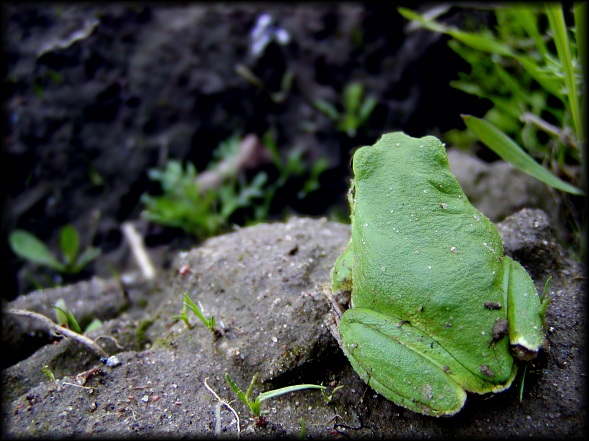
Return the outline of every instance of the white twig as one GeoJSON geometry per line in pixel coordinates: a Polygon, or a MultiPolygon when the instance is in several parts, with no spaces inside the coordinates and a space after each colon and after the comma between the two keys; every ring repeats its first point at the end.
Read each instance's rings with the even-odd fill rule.
{"type": "Polygon", "coordinates": [[[121,228],[126,239],[131,249],[137,263],[143,275],[147,279],[153,279],[156,274],[156,270],[147,252],[142,238],[132,224],[128,222],[122,224],[121,228]]]}
{"type": "MultiPolygon", "coordinates": [[[[226,402],[219,397],[215,392],[207,383],[208,377],[204,379],[204,384],[208,391],[209,390],[219,402],[220,403],[226,406],[234,415],[236,419],[237,423],[237,437],[239,440],[240,436],[240,420],[238,415],[236,411],[226,402]]],[[[220,421],[220,416],[219,419],[220,421]]]]}
{"type": "Polygon", "coordinates": [[[99,345],[93,340],[68,328],[65,328],[59,325],[44,315],[31,311],[11,308],[7,308],[4,312],[11,314],[35,319],[43,323],[51,330],[56,333],[61,334],[68,338],[75,340],[97,353],[101,357],[108,358],[109,356],[100,345],[99,345]]]}
{"type": "Polygon", "coordinates": [[[253,169],[262,164],[269,162],[271,159],[270,155],[258,137],[253,134],[248,134],[241,140],[238,152],[234,155],[225,159],[221,162],[212,170],[206,170],[198,174],[196,181],[202,191],[217,187],[222,184],[225,179],[243,170],[253,169]]]}

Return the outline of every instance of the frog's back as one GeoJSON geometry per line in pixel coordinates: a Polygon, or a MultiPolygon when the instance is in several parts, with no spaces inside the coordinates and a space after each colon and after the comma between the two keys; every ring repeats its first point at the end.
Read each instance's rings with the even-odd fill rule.
{"type": "Polygon", "coordinates": [[[512,374],[513,360],[509,353],[507,337],[490,345],[493,327],[497,319],[506,318],[506,310],[485,308],[485,303],[507,304],[503,292],[503,245],[497,230],[490,221],[470,204],[448,166],[446,149],[435,137],[413,138],[398,132],[383,136],[374,146],[359,148],[354,157],[354,215],[352,221],[354,260],[353,280],[354,286],[353,306],[370,309],[398,317],[431,336],[472,373],[497,384],[504,383],[512,374]]]}

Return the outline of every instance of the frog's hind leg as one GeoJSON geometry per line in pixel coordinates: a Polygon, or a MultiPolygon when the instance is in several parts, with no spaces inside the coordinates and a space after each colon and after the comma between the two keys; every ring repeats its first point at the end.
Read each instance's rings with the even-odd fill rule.
{"type": "Polygon", "coordinates": [[[444,363],[452,358],[432,340],[407,323],[363,308],[353,308],[345,312],[341,320],[339,329],[342,340],[342,348],[356,371],[368,385],[388,399],[413,411],[432,416],[454,415],[464,406],[466,398],[464,387],[454,381],[450,375],[451,370],[457,371],[456,363],[444,363]]]}

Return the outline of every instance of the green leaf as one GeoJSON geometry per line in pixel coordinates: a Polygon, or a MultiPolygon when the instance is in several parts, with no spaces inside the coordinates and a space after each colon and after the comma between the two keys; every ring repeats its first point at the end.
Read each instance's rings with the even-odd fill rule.
{"type": "Polygon", "coordinates": [[[67,307],[63,299],[59,299],[53,307],[56,309],[56,316],[59,324],[64,325],[76,332],[81,334],[82,331],[75,317],[71,311],[67,307]]]}
{"type": "Polygon", "coordinates": [[[572,185],[563,181],[548,170],[540,165],[510,138],[491,124],[483,120],[470,115],[461,115],[467,127],[474,132],[477,137],[503,159],[513,165],[520,170],[530,175],[546,184],[562,191],[577,195],[585,195],[583,191],[572,185]]]}
{"type": "Polygon", "coordinates": [[[89,325],[85,328],[84,333],[85,334],[87,334],[93,330],[94,330],[102,326],[102,322],[100,319],[96,318],[94,318],[89,325]]]}
{"type": "Polygon", "coordinates": [[[66,261],[68,265],[72,265],[76,260],[79,248],[79,235],[75,228],[71,225],[66,225],[61,229],[60,236],[60,247],[65,257],[66,261]]]}
{"type": "Polygon", "coordinates": [[[49,267],[59,272],[64,272],[66,268],[63,264],[58,261],[52,254],[48,247],[35,236],[27,231],[21,230],[14,230],[9,237],[9,243],[14,253],[21,257],[34,263],[49,267]]]}
{"type": "Polygon", "coordinates": [[[357,82],[353,82],[348,85],[344,90],[343,95],[343,103],[344,107],[348,112],[352,114],[356,114],[359,108],[360,103],[363,92],[363,88],[362,84],[357,82]]]}
{"type": "Polygon", "coordinates": [[[69,324],[68,316],[66,312],[67,308],[65,302],[65,300],[61,299],[59,299],[53,306],[56,312],[56,321],[59,325],[64,326],[68,326],[69,324]]]}

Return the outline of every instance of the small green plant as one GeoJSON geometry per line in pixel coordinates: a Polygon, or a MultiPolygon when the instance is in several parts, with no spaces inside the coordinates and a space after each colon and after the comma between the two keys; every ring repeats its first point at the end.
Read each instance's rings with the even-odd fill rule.
{"type": "Polygon", "coordinates": [[[245,393],[236,385],[228,374],[225,375],[226,380],[235,394],[236,394],[243,403],[247,405],[254,416],[258,418],[261,416],[261,403],[266,400],[285,394],[296,391],[306,389],[319,389],[323,390],[327,388],[324,386],[309,384],[303,384],[285,387],[265,392],[259,394],[257,398],[253,400],[250,398],[255,382],[257,378],[257,374],[253,376],[249,386],[245,393]]]}
{"type": "MultiPolygon", "coordinates": [[[[185,231],[200,238],[212,236],[228,225],[233,215],[242,208],[247,221],[254,222],[267,219],[270,214],[270,206],[277,192],[291,178],[303,178],[303,186],[296,196],[301,199],[319,187],[318,177],[328,166],[327,160],[322,158],[314,162],[308,174],[302,158],[303,150],[294,148],[290,150],[286,162],[282,159],[271,132],[267,131],[262,139],[278,172],[278,177],[270,183],[267,172],[261,171],[248,181],[238,170],[223,171],[223,182],[210,188],[201,188],[195,167],[192,163],[184,164],[170,159],[163,170],[151,169],[148,173],[151,179],[160,183],[163,192],[162,196],[143,195],[141,199],[146,208],[144,215],[148,220],[164,225],[181,228],[185,231]]],[[[239,154],[240,138],[235,135],[219,145],[213,153],[213,160],[206,171],[218,171],[220,164],[229,162],[239,154]]]]}
{"type": "Polygon", "coordinates": [[[327,395],[328,394],[324,391],[326,390],[322,390],[322,394],[325,400],[328,405],[332,401],[334,393],[338,390],[344,387],[343,385],[339,385],[332,390],[331,394],[327,395]]]}
{"type": "Polygon", "coordinates": [[[76,274],[83,270],[86,266],[100,254],[100,250],[93,247],[88,247],[80,254],[79,234],[72,225],[66,225],[61,229],[60,236],[60,246],[63,256],[63,261],[58,260],[52,253],[47,246],[34,235],[27,231],[18,229],[10,233],[9,240],[10,246],[14,253],[19,256],[34,263],[48,267],[62,274],[76,274]]]}
{"type": "MultiPolygon", "coordinates": [[[[197,181],[197,174],[194,165],[189,162],[184,167],[180,161],[169,160],[166,164],[164,170],[152,169],[147,172],[151,179],[160,183],[163,193],[160,197],[144,194],[141,199],[146,208],[144,215],[149,220],[164,225],[181,228],[187,232],[201,238],[212,236],[217,233],[228,224],[230,216],[239,208],[246,207],[254,204],[254,200],[262,195],[262,189],[267,177],[263,174],[258,174],[252,181],[247,182],[241,177],[234,174],[230,175],[222,185],[203,190],[197,181]]],[[[239,140],[238,136],[233,136],[219,146],[212,163],[209,169],[214,169],[221,160],[236,155],[239,145],[239,140]]]]}
{"type": "Polygon", "coordinates": [[[42,368],[41,367],[43,373],[47,376],[50,381],[55,382],[56,382],[56,380],[55,376],[51,370],[48,365],[43,365],[42,368]]]}
{"type": "Polygon", "coordinates": [[[584,91],[580,56],[586,53],[585,28],[585,4],[575,4],[573,12],[576,27],[566,27],[562,4],[548,3],[543,5],[521,4],[492,6],[488,8],[494,13],[497,22],[495,30],[480,28],[469,32],[449,26],[404,8],[399,8],[399,12],[406,18],[429,30],[447,34],[453,38],[447,44],[471,65],[471,72],[460,74],[460,80],[450,83],[453,87],[491,101],[493,106],[482,119],[469,115],[462,116],[467,127],[471,132],[451,131],[446,138],[455,144],[470,144],[474,136],[505,160],[524,172],[557,189],[576,195],[584,195],[572,176],[573,184],[564,181],[555,174],[567,175],[566,165],[579,165],[586,137],[581,114],[584,91]]]}
{"type": "MultiPolygon", "coordinates": [[[[62,335],[83,345],[97,354],[101,358],[109,359],[108,353],[99,345],[95,341],[84,335],[64,325],[60,325],[44,315],[31,311],[13,308],[7,308],[2,311],[5,313],[33,319],[41,323],[52,333],[62,335]]],[[[66,320],[69,324],[69,318],[66,317],[66,320]]]]}
{"type": "Polygon", "coordinates": [[[299,421],[300,423],[300,428],[299,439],[305,439],[307,433],[306,426],[306,421],[302,418],[301,417],[299,421]]]}
{"type": "Polygon", "coordinates": [[[102,326],[102,322],[96,318],[93,319],[83,332],[82,331],[80,326],[74,315],[68,307],[63,299],[59,299],[53,307],[56,311],[56,321],[58,325],[65,327],[74,331],[80,334],[86,334],[89,332],[102,326]]]}
{"type": "Polygon", "coordinates": [[[326,101],[319,99],[313,101],[314,106],[334,121],[337,125],[337,130],[344,132],[350,137],[354,137],[361,126],[367,121],[378,102],[376,98],[372,96],[364,96],[364,88],[362,84],[358,82],[350,82],[344,89],[342,93],[342,106],[341,110],[326,101]]]}
{"type": "Polygon", "coordinates": [[[192,311],[210,331],[214,333],[216,324],[215,318],[212,316],[207,319],[202,313],[198,307],[189,297],[186,292],[184,294],[183,309],[181,314],[173,317],[173,318],[181,320],[185,323],[188,329],[192,329],[188,316],[188,309],[192,310],[192,311]]]}

